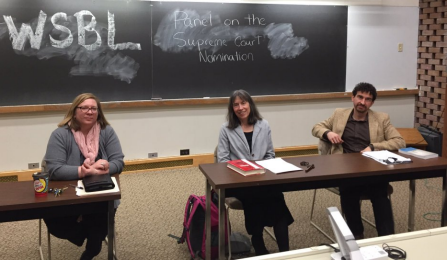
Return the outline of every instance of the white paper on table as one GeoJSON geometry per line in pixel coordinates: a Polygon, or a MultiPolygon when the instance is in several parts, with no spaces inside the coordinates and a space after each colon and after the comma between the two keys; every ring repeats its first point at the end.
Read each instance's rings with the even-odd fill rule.
{"type": "Polygon", "coordinates": [[[91,192],[86,192],[83,184],[82,180],[78,180],[78,184],[77,185],[78,187],[82,187],[83,189],[76,188],[76,195],[79,196],[84,196],[93,195],[110,193],[119,192],[120,190],[115,177],[111,177],[112,180],[115,185],[116,186],[112,189],[99,191],[91,192]]]}
{"type": "Polygon", "coordinates": [[[380,151],[376,151],[366,152],[362,153],[362,155],[370,158],[375,160],[380,163],[386,165],[388,165],[388,163],[386,162],[388,158],[395,158],[397,159],[397,163],[402,163],[409,162],[413,161],[409,158],[406,158],[394,153],[390,152],[387,150],[384,150],[380,151]]]}
{"type": "Polygon", "coordinates": [[[256,163],[276,174],[281,173],[293,171],[297,171],[302,170],[302,169],[292,164],[287,162],[280,158],[274,158],[276,159],[271,159],[260,161],[256,161],[256,163]]]}

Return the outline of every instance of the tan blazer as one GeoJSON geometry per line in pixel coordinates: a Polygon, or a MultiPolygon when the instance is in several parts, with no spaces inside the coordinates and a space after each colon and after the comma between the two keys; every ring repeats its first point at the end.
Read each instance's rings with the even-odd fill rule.
{"type": "MultiPolygon", "coordinates": [[[[396,150],[405,147],[405,142],[399,133],[391,123],[388,114],[371,110],[368,110],[368,118],[370,137],[370,141],[373,145],[375,150],[396,150]]],[[[343,133],[350,114],[354,108],[344,109],[337,108],[331,117],[315,125],[312,130],[312,135],[320,139],[323,139],[323,134],[329,130],[338,134],[343,139],[343,133]]],[[[343,148],[341,144],[335,144],[330,147],[330,151],[320,151],[321,154],[338,154],[343,153],[343,148]]],[[[323,144],[320,144],[319,146],[323,145],[320,149],[329,148],[323,144]]]]}

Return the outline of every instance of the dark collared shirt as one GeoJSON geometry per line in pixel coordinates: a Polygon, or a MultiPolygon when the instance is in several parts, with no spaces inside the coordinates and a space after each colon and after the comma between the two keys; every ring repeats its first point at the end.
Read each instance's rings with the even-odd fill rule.
{"type": "Polygon", "coordinates": [[[349,118],[342,136],[343,142],[342,146],[343,146],[344,153],[356,153],[361,151],[367,147],[370,143],[370,137],[369,128],[368,115],[365,121],[358,121],[353,118],[353,112],[351,112],[349,118]]]}

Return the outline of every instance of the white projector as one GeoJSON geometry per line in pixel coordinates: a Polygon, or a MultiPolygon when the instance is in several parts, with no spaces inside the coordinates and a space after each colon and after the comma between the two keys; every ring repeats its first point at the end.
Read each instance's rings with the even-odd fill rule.
{"type": "MultiPolygon", "coordinates": [[[[367,247],[363,247],[359,249],[361,255],[363,259],[364,260],[388,260],[388,253],[378,246],[369,246],[367,247]]],[[[341,260],[342,258],[342,254],[340,253],[334,253],[332,254],[331,255],[331,260],[341,260]]],[[[355,260],[355,258],[351,258],[351,260],[355,260]]]]}

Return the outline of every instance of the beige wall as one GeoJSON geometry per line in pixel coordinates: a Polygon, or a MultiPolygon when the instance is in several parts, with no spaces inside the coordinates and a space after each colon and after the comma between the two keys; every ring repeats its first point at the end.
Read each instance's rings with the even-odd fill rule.
{"type": "MultiPolygon", "coordinates": [[[[159,157],[179,155],[179,149],[190,149],[191,154],[212,153],[217,142],[220,127],[225,120],[226,105],[212,105],[210,106],[187,106],[125,110],[114,110],[106,111],[107,118],[114,128],[119,137],[127,160],[147,158],[147,152],[158,152],[159,157]]],[[[55,129],[57,124],[63,117],[64,113],[59,113],[40,113],[0,115],[0,142],[1,146],[0,153],[1,162],[0,171],[20,170],[27,169],[27,162],[40,162],[44,154],[50,133],[55,129]]],[[[264,117],[271,124],[274,147],[280,147],[305,145],[317,143],[310,133],[312,126],[316,123],[329,117],[334,109],[338,107],[352,107],[351,102],[347,98],[346,101],[334,100],[325,100],[273,103],[261,103],[257,105],[264,117]]],[[[414,121],[414,97],[409,95],[404,97],[386,97],[377,99],[372,109],[389,113],[393,124],[397,127],[413,127],[414,121]]]]}

